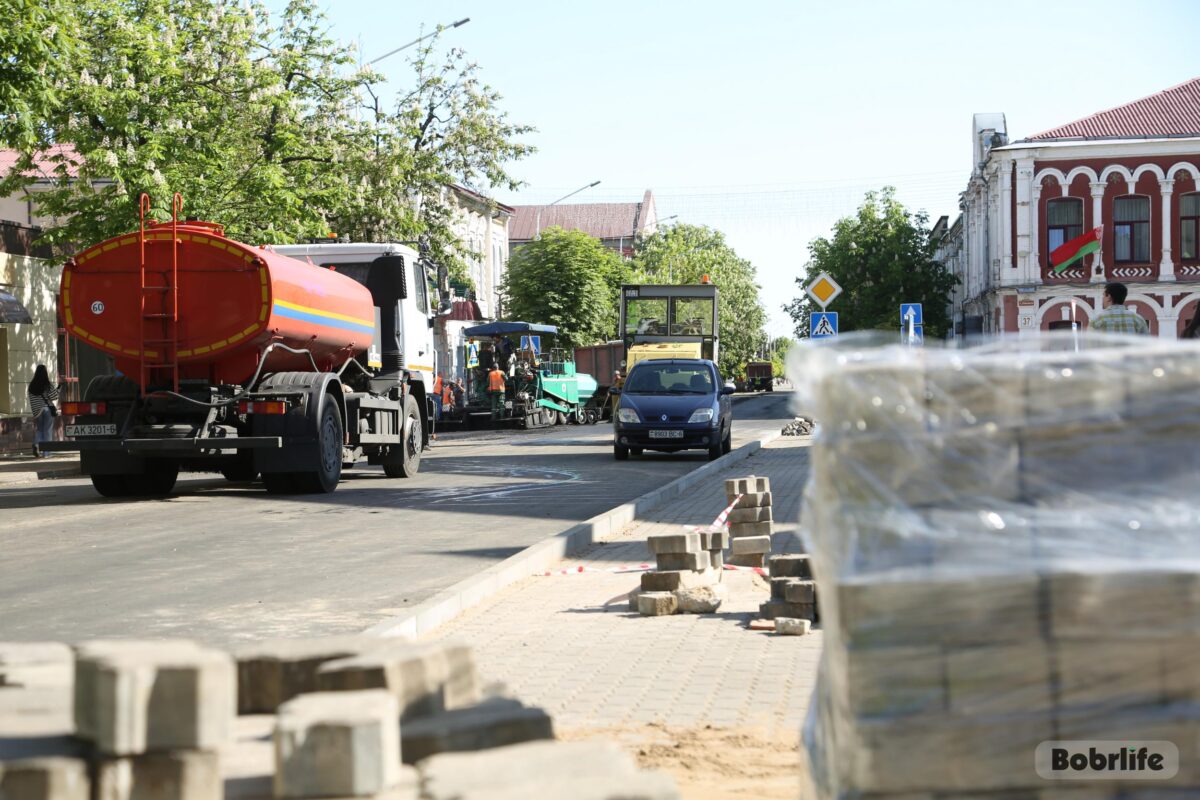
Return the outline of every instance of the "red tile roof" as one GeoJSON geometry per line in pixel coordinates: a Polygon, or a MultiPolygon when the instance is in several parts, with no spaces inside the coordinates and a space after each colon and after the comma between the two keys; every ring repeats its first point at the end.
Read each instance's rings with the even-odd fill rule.
{"type": "Polygon", "coordinates": [[[1200,136],[1200,78],[1195,78],[1179,85],[1146,97],[1028,137],[1027,141],[1059,140],[1063,139],[1158,138],[1200,136]]]}
{"type": "MultiPolygon", "coordinates": [[[[70,145],[55,145],[34,155],[34,162],[33,173],[35,177],[49,179],[56,177],[55,169],[58,165],[59,158],[65,157],[68,161],[68,176],[75,177],[78,173],[77,166],[75,162],[75,149],[70,145]]],[[[19,151],[6,149],[0,149],[0,175],[7,175],[16,165],[20,157],[19,151]]]]}
{"type": "Polygon", "coordinates": [[[601,239],[632,238],[650,226],[654,220],[652,191],[647,191],[642,202],[624,203],[589,203],[546,206],[531,205],[514,207],[515,215],[509,224],[509,241],[527,241],[535,238],[540,210],[540,230],[556,226],[569,230],[579,230],[601,239]]]}

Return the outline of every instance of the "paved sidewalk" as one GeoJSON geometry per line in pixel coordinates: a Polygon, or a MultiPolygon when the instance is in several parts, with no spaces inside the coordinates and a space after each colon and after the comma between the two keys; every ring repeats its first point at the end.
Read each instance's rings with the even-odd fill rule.
{"type": "MultiPolygon", "coordinates": [[[[726,571],[724,577],[730,588],[729,598],[716,614],[644,618],[630,612],[624,595],[639,584],[639,573],[592,572],[525,579],[436,630],[427,639],[456,639],[472,645],[484,679],[500,681],[526,702],[543,706],[554,715],[556,727],[571,736],[588,729],[646,726],[755,728],[773,740],[795,742],[812,691],[822,636],[819,630],[805,637],[787,637],[749,630],[746,625],[769,594],[766,582],[752,573],[726,571]]],[[[677,532],[682,524],[709,524],[725,505],[723,479],[752,474],[771,477],[776,525],[773,545],[776,553],[801,551],[797,530],[800,494],[808,470],[808,439],[782,438],[630,526],[614,541],[597,546],[561,567],[584,566],[602,569],[650,560],[644,538],[653,533],[677,532]]]]}

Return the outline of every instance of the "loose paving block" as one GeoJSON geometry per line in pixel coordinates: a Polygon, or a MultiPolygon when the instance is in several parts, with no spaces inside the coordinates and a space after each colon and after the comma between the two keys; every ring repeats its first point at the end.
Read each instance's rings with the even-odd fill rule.
{"type": "Polygon", "coordinates": [[[772,619],[762,619],[760,618],[751,620],[748,624],[748,628],[751,630],[760,631],[776,631],[776,620],[772,619]]]}
{"type": "Polygon", "coordinates": [[[217,752],[175,751],[112,759],[99,759],[94,763],[95,800],[221,800],[224,796],[224,784],[217,752]]]}
{"type": "Polygon", "coordinates": [[[771,550],[771,536],[748,536],[746,537],[736,538],[732,541],[731,552],[732,556],[767,553],[771,550]]]}
{"type": "Polygon", "coordinates": [[[0,642],[0,688],[13,687],[53,687],[70,686],[74,672],[74,654],[68,645],[52,642],[0,642]]]}
{"type": "Polygon", "coordinates": [[[770,536],[773,531],[773,523],[768,522],[746,523],[738,523],[730,526],[730,532],[733,539],[733,544],[735,547],[737,539],[747,537],[770,536]]]}
{"type": "Polygon", "coordinates": [[[711,552],[715,550],[719,551],[728,548],[730,540],[730,536],[728,530],[722,530],[718,531],[702,531],[697,534],[700,539],[700,549],[711,552]]]}
{"type": "Polygon", "coordinates": [[[779,617],[774,620],[776,633],[783,635],[789,635],[796,636],[805,635],[810,632],[812,622],[808,619],[799,619],[793,618],[779,617]]]}
{"type": "Polygon", "coordinates": [[[730,499],[739,494],[765,493],[770,491],[770,479],[766,477],[749,476],[744,478],[728,479],[724,482],[726,494],[730,499]]]}
{"type": "MultiPolygon", "coordinates": [[[[637,775],[638,769],[632,757],[613,743],[588,740],[571,742],[535,741],[472,752],[441,753],[424,760],[420,766],[423,789],[428,800],[455,800],[472,792],[516,785],[533,778],[556,779],[564,778],[597,779],[637,775]]],[[[528,797],[544,797],[540,791],[531,791],[528,797]]]]}
{"type": "Polygon", "coordinates": [[[772,578],[783,577],[789,577],[809,579],[813,577],[809,555],[774,555],[769,560],[769,571],[772,578]]]}
{"type": "Polygon", "coordinates": [[[86,763],[79,759],[48,757],[0,762],[0,800],[90,800],[89,785],[86,763]]]}
{"type": "Polygon", "coordinates": [[[353,691],[369,689],[386,689],[398,699],[401,720],[409,720],[472,704],[480,700],[479,681],[472,653],[468,646],[454,643],[412,643],[401,641],[359,656],[326,662],[317,670],[317,685],[321,691],[353,691]]]}
{"type": "Polygon", "coordinates": [[[777,600],[771,600],[760,605],[759,610],[760,616],[770,619],[782,617],[805,619],[814,621],[818,619],[815,604],[803,604],[777,600]]]}
{"type": "MultiPolygon", "coordinates": [[[[772,505],[772,496],[771,492],[756,493],[744,494],[738,502],[734,510],[750,508],[764,507],[768,507],[772,505]]],[[[727,496],[727,502],[732,503],[735,496],[727,496]]]]}
{"type": "Polygon", "coordinates": [[[276,765],[273,794],[278,798],[360,797],[381,792],[399,783],[401,756],[398,700],[386,690],[366,690],[354,692],[321,692],[301,695],[280,706],[274,733],[276,765]]]}
{"type": "Polygon", "coordinates": [[[109,755],[136,755],[150,751],[182,749],[216,749],[230,740],[236,705],[236,669],[229,654],[178,640],[154,642],[126,641],[97,641],[81,644],[76,651],[75,707],[77,736],[93,743],[98,752],[109,755]]]}
{"type": "MultiPolygon", "coordinates": [[[[816,581],[791,579],[789,578],[783,588],[783,596],[779,598],[793,603],[812,604],[817,603],[816,586],[816,581]]],[[[772,591],[775,587],[775,581],[780,579],[772,579],[772,591]]]]}
{"type": "Polygon", "coordinates": [[[665,553],[656,555],[657,569],[664,571],[687,570],[694,570],[698,571],[709,569],[711,565],[711,560],[708,551],[700,551],[687,553],[665,553]]]}
{"type": "Polygon", "coordinates": [[[645,572],[641,574],[641,590],[647,592],[673,592],[683,589],[688,589],[710,585],[719,581],[720,573],[717,569],[709,569],[704,571],[684,570],[665,570],[645,572]]]}
{"type": "Polygon", "coordinates": [[[714,570],[722,570],[724,563],[724,550],[712,550],[708,551],[710,559],[710,567],[714,570]]]}
{"type": "Polygon", "coordinates": [[[657,555],[662,554],[673,554],[694,553],[706,548],[701,548],[700,534],[694,533],[686,533],[684,534],[661,534],[649,536],[646,541],[650,552],[657,555]]]}
{"type": "Polygon", "coordinates": [[[678,603],[680,613],[704,614],[716,612],[727,595],[727,589],[724,584],[719,583],[714,585],[682,590],[675,592],[678,603]]]}
{"type": "Polygon", "coordinates": [[[273,713],[284,702],[300,694],[318,691],[317,670],[325,662],[356,656],[390,644],[395,641],[379,637],[355,636],[318,638],[269,640],[240,648],[236,654],[238,669],[238,710],[240,714],[273,713]]]}
{"type": "Polygon", "coordinates": [[[769,522],[773,519],[771,506],[747,507],[742,508],[739,503],[739,507],[734,508],[730,513],[727,521],[731,524],[763,522],[769,522]]]}
{"type": "Polygon", "coordinates": [[[678,610],[678,601],[676,595],[672,592],[652,592],[642,591],[637,598],[638,612],[644,616],[661,616],[675,614],[678,610]]]}
{"type": "Polygon", "coordinates": [[[730,555],[729,563],[736,566],[745,567],[756,568],[760,569],[764,567],[766,553],[749,553],[745,554],[730,555]]]}
{"type": "Polygon", "coordinates": [[[400,728],[404,763],[414,764],[438,753],[474,751],[539,740],[555,738],[551,716],[542,708],[525,706],[518,701],[506,698],[493,698],[467,708],[459,709],[405,723],[400,728]]]}

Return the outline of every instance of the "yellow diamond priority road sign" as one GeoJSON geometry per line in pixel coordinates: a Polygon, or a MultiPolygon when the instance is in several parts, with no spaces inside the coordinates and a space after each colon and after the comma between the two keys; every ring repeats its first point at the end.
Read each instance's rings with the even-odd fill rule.
{"type": "Polygon", "coordinates": [[[817,276],[815,280],[806,287],[806,291],[811,298],[824,309],[838,296],[842,293],[843,289],[827,273],[823,272],[817,276]]]}

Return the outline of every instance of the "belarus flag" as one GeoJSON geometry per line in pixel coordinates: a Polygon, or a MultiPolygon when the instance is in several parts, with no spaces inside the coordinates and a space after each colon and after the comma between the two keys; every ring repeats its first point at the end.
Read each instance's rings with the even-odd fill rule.
{"type": "Polygon", "coordinates": [[[1092,230],[1063,244],[1050,253],[1050,261],[1055,273],[1060,273],[1086,255],[1100,251],[1103,226],[1099,226],[1092,230]]]}

